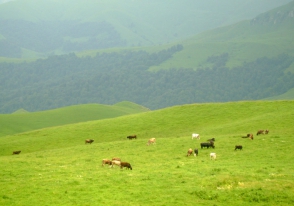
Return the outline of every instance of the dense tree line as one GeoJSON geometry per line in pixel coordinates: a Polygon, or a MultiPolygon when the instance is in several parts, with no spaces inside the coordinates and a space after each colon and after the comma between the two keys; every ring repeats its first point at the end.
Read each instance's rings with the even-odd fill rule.
{"type": "Polygon", "coordinates": [[[228,59],[227,54],[212,58],[216,64],[212,68],[200,69],[189,68],[162,70],[157,72],[147,71],[150,66],[157,65],[172,57],[172,55],[182,49],[181,44],[153,54],[143,51],[119,53],[106,53],[98,54],[94,57],[79,58],[74,54],[55,56],[29,63],[13,64],[4,63],[0,64],[0,113],[10,113],[20,108],[30,111],[45,110],[74,104],[91,103],[112,104],[126,100],[140,104],[152,109],[157,109],[180,104],[200,102],[221,102],[241,100],[255,100],[281,94],[294,87],[294,74],[285,71],[293,61],[292,57],[284,54],[274,58],[261,58],[237,68],[229,69],[224,66],[215,66],[219,64],[223,65],[224,59],[228,59]]]}

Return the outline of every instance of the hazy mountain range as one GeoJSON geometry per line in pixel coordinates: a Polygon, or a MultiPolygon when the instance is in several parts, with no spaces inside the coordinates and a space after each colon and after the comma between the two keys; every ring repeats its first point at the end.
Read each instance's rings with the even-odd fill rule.
{"type": "Polygon", "coordinates": [[[105,1],[49,1],[18,0],[0,4],[0,62],[0,106],[0,113],[10,113],[22,108],[31,111],[43,110],[76,104],[93,103],[114,104],[121,101],[131,101],[152,109],[156,109],[174,105],[198,102],[218,102],[266,99],[293,99],[294,77],[294,43],[293,39],[294,27],[294,1],[218,1],[209,0],[202,3],[198,1],[135,1],[127,0],[122,2],[113,0],[105,1]],[[46,57],[50,58],[35,60],[39,57],[46,57]],[[53,54],[67,54],[58,56],[53,54]]]}
{"type": "Polygon", "coordinates": [[[204,1],[186,0],[185,1],[167,0],[156,1],[154,0],[126,0],[122,1],[116,0],[91,0],[87,1],[77,0],[65,0],[61,1],[49,0],[15,0],[0,4],[0,56],[21,58],[43,57],[49,55],[88,50],[111,48],[115,47],[150,46],[169,43],[187,38],[204,31],[218,27],[231,24],[246,19],[250,19],[263,12],[291,1],[289,0],[227,0],[223,1],[211,0],[204,1]]]}

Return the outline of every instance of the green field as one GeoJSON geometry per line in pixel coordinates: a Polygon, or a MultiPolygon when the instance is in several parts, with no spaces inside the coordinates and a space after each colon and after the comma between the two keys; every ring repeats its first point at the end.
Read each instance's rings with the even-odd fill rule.
{"type": "Polygon", "coordinates": [[[14,134],[43,128],[48,127],[58,126],[75,123],[96,120],[112,118],[125,115],[132,114],[149,111],[149,109],[137,104],[130,102],[124,101],[113,105],[93,104],[77,105],[60,108],[51,110],[36,112],[28,112],[25,110],[21,109],[17,111],[12,114],[0,114],[0,136],[10,135],[14,134]]]}
{"type": "Polygon", "coordinates": [[[256,101],[252,102],[218,103],[185,105],[137,114],[127,115],[115,118],[86,122],[42,129],[0,138],[0,205],[146,205],[284,205],[294,205],[294,181],[293,152],[294,146],[291,141],[294,133],[294,101],[256,101]],[[115,157],[119,157],[123,160],[131,163],[133,170],[104,167],[100,166],[102,159],[115,157]],[[212,137],[216,138],[215,149],[200,149],[199,144],[212,137]],[[199,157],[186,157],[186,153],[189,148],[199,148],[199,157]],[[256,135],[257,129],[269,129],[269,135],[256,135]],[[146,146],[147,141],[150,137],[154,137],[158,140],[155,145],[146,146]],[[201,140],[191,140],[191,133],[200,133],[201,140]],[[254,133],[254,140],[240,138],[248,133],[254,133]],[[218,158],[214,161],[208,158],[211,151],[216,152],[218,158]],[[137,134],[138,140],[127,140],[126,135],[137,134]],[[243,151],[233,151],[236,144],[243,145],[243,151]],[[95,140],[91,145],[83,143],[86,138],[91,138],[95,140]],[[11,155],[13,150],[22,150],[21,155],[11,155]]]}

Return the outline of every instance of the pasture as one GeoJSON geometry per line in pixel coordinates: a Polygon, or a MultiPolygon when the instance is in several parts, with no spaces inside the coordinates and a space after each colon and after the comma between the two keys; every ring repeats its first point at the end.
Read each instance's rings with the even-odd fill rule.
{"type": "Polygon", "coordinates": [[[204,104],[184,105],[146,113],[137,114],[109,119],[50,128],[0,138],[0,205],[146,205],[290,205],[294,204],[294,192],[293,141],[294,106],[293,101],[277,101],[273,102],[243,102],[216,104],[204,104]],[[132,165],[133,170],[106,167],[101,166],[103,158],[119,157],[132,165]],[[215,149],[200,148],[200,143],[215,137],[215,149]],[[185,156],[189,148],[199,148],[199,157],[185,156]],[[256,135],[257,129],[269,129],[269,135],[256,135]],[[149,146],[145,145],[150,137],[156,137],[156,144],[149,146]],[[254,133],[254,140],[240,137],[248,133],[254,133]],[[191,135],[196,132],[200,134],[201,140],[191,139],[191,135]],[[84,140],[89,138],[96,139],[92,144],[84,144],[84,140]],[[217,154],[216,160],[210,160],[209,155],[212,151],[217,154]],[[137,139],[129,140],[126,136],[137,133],[137,139]],[[12,155],[12,150],[22,150],[20,155],[12,155]],[[244,149],[234,151],[236,145],[242,145],[244,149]]]}

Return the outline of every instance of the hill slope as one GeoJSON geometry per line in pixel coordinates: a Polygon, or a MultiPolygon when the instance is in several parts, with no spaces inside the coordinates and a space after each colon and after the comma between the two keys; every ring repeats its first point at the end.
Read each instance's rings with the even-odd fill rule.
{"type": "Polygon", "coordinates": [[[2,125],[0,131],[0,136],[11,135],[16,133],[20,133],[44,128],[76,123],[110,118],[114,118],[120,116],[143,112],[148,111],[148,109],[136,104],[129,102],[123,102],[113,105],[91,104],[71,106],[52,110],[29,113],[28,112],[24,113],[5,114],[0,114],[0,124],[2,125]]]}
{"type": "MultiPolygon", "coordinates": [[[[175,55],[174,58],[167,61],[155,67],[151,68],[155,70],[164,68],[167,69],[172,67],[177,68],[200,68],[211,67],[212,63],[208,61],[209,57],[219,56],[225,53],[229,56],[225,65],[231,68],[238,66],[240,66],[245,62],[249,62],[262,57],[273,57],[283,53],[289,54],[294,56],[294,45],[293,40],[294,26],[294,3],[293,1],[285,5],[261,14],[250,20],[243,21],[227,26],[203,32],[187,40],[182,41],[178,43],[183,45],[184,49],[175,55]]],[[[292,66],[290,71],[294,72],[294,67],[292,66]]]]}
{"type": "MultiPolygon", "coordinates": [[[[242,102],[222,103],[200,104],[183,105],[139,114],[130,115],[104,120],[86,122],[55,127],[0,138],[2,143],[8,142],[12,140],[13,144],[5,144],[2,148],[2,155],[9,154],[11,150],[16,149],[21,147],[29,152],[75,146],[80,144],[85,139],[90,138],[95,139],[95,143],[98,143],[125,140],[128,135],[136,133],[139,139],[147,139],[151,137],[162,138],[190,136],[190,133],[196,132],[205,137],[242,135],[249,133],[254,133],[259,129],[269,129],[277,134],[283,131],[283,134],[291,135],[294,127],[287,127],[294,122],[293,116],[294,108],[293,101],[257,101],[255,102],[242,102]],[[35,146],[31,147],[30,143],[33,139],[35,146]]],[[[48,120],[52,125],[54,120],[52,118],[48,120]]],[[[12,126],[13,123],[9,123],[5,127],[12,126]]],[[[41,117],[47,114],[38,113],[41,117]]]]}
{"type": "Polygon", "coordinates": [[[0,183],[1,205],[94,205],[98,204],[109,205],[192,205],[196,202],[200,205],[281,205],[290,206],[293,202],[294,183],[293,172],[293,154],[288,151],[293,151],[293,118],[294,112],[293,101],[261,101],[257,102],[240,102],[221,104],[202,104],[184,105],[151,112],[120,117],[111,119],[81,123],[46,129],[0,138],[0,183]],[[101,166],[102,159],[113,157],[118,157],[131,164],[132,170],[105,167],[101,166]],[[216,138],[215,149],[200,149],[200,143],[212,137],[216,138]],[[189,148],[198,148],[200,155],[187,157],[186,153],[189,148]],[[269,135],[255,135],[257,129],[270,129],[269,135]],[[156,137],[157,141],[155,145],[146,146],[147,138],[156,137]],[[196,132],[200,134],[201,140],[191,140],[191,132],[196,132]],[[95,141],[92,145],[84,144],[84,138],[94,137],[95,141]],[[240,137],[248,133],[254,133],[254,141],[240,137]],[[138,134],[138,140],[127,140],[126,136],[130,134],[138,134]],[[235,144],[243,144],[243,150],[234,152],[235,144]],[[217,156],[216,160],[210,160],[208,155],[214,151],[217,156]],[[12,151],[17,149],[22,150],[21,155],[11,155],[12,151]]]}

